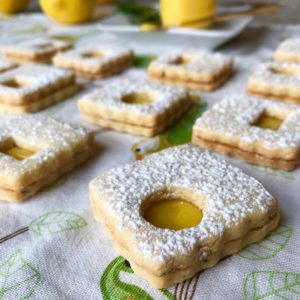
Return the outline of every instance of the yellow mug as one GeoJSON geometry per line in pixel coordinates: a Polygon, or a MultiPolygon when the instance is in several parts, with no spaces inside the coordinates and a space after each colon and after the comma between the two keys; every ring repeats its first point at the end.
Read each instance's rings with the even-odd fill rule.
{"type": "Polygon", "coordinates": [[[206,28],[210,27],[213,21],[215,14],[217,5],[216,0],[160,0],[160,10],[162,22],[163,27],[169,27],[178,26],[183,27],[202,28],[206,28]]]}

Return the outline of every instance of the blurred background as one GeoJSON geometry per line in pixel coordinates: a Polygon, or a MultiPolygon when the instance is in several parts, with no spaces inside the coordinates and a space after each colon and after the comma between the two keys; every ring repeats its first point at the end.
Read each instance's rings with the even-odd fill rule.
{"type": "MultiPolygon", "coordinates": [[[[292,24],[296,24],[300,23],[300,0],[218,0],[218,3],[223,5],[250,4],[273,3],[277,3],[281,5],[280,12],[276,16],[266,17],[260,17],[259,20],[263,23],[292,24]]],[[[30,11],[38,11],[39,7],[38,0],[33,0],[30,6],[30,11]]],[[[139,1],[134,1],[137,3],[144,3],[159,2],[157,1],[153,1],[141,0],[139,1]]]]}

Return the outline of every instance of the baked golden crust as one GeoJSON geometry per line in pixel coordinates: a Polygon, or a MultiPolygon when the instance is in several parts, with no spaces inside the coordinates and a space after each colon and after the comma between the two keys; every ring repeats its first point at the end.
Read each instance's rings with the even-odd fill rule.
{"type": "Polygon", "coordinates": [[[95,179],[90,183],[89,190],[91,205],[96,219],[102,223],[104,228],[113,240],[116,248],[131,264],[136,273],[149,281],[152,286],[160,288],[188,279],[200,270],[213,266],[223,257],[234,253],[249,244],[261,239],[278,225],[279,219],[277,208],[277,202],[264,188],[261,184],[232,166],[195,146],[186,145],[172,148],[147,156],[144,160],[112,170],[95,179]],[[157,194],[160,200],[162,195],[175,194],[201,208],[203,212],[203,219],[198,226],[176,231],[158,228],[147,222],[143,217],[142,205],[146,205],[146,201],[157,194]]]}
{"type": "Polygon", "coordinates": [[[295,105],[260,99],[242,96],[232,95],[214,106],[213,108],[206,112],[198,119],[193,127],[193,143],[212,150],[244,159],[249,162],[286,169],[292,169],[298,165],[300,153],[300,127],[299,122],[300,112],[300,108],[295,105]],[[283,121],[278,130],[264,129],[254,125],[255,122],[264,112],[283,121]]]}

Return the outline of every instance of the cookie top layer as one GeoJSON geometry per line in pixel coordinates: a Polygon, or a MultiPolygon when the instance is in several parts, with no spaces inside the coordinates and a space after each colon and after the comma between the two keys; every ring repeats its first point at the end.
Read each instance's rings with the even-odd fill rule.
{"type": "Polygon", "coordinates": [[[33,39],[29,39],[16,44],[16,43],[9,45],[4,45],[0,47],[1,52],[6,55],[12,55],[26,57],[30,59],[33,59],[40,56],[44,56],[51,55],[55,53],[72,47],[72,44],[68,42],[49,39],[47,38],[37,38],[33,39]]]}
{"type": "Polygon", "coordinates": [[[88,68],[84,71],[88,72],[92,72],[94,68],[99,68],[99,66],[108,67],[112,63],[122,62],[122,60],[130,58],[133,56],[132,50],[128,48],[112,45],[92,45],[74,49],[62,53],[58,53],[53,60],[56,65],[75,68],[78,69],[88,68]]]}
{"type": "Polygon", "coordinates": [[[195,135],[205,139],[223,142],[227,144],[241,148],[249,149],[255,152],[259,152],[262,149],[266,150],[271,155],[281,151],[286,151],[287,158],[292,159],[298,157],[298,149],[300,146],[300,107],[296,105],[283,103],[251,97],[237,95],[233,95],[226,98],[212,107],[209,111],[205,112],[196,122],[193,129],[195,135]],[[268,129],[264,129],[251,125],[262,115],[263,111],[283,121],[279,129],[276,131],[268,129]]]}
{"type": "MultiPolygon", "coordinates": [[[[276,201],[258,181],[206,151],[194,146],[186,145],[178,147],[174,147],[146,157],[144,160],[111,170],[90,182],[90,192],[95,205],[114,223],[114,231],[121,232],[128,238],[127,247],[133,248],[144,257],[153,261],[164,262],[170,258],[189,253],[193,251],[197,245],[202,247],[220,238],[223,234],[236,231],[235,238],[243,234],[246,227],[249,231],[253,225],[257,227],[276,207],[276,201]],[[203,218],[198,226],[177,231],[157,228],[149,223],[142,217],[140,212],[143,201],[155,193],[167,189],[182,189],[187,190],[195,196],[193,203],[203,209],[203,218]]],[[[205,251],[201,254],[205,256],[205,251]]]]}
{"type": "Polygon", "coordinates": [[[278,53],[292,54],[296,54],[300,56],[300,39],[298,38],[291,38],[282,42],[279,46],[276,51],[278,53]]]}
{"type": "Polygon", "coordinates": [[[300,64],[293,63],[279,62],[272,62],[266,63],[261,65],[253,74],[248,81],[251,83],[255,81],[259,84],[267,83],[267,85],[274,84],[274,89],[278,89],[281,85],[292,87],[290,88],[295,88],[300,90],[300,64]]]}
{"type": "MultiPolygon", "coordinates": [[[[141,79],[133,81],[121,79],[122,80],[116,80],[101,87],[96,89],[79,100],[78,105],[83,111],[87,110],[88,111],[101,114],[101,110],[106,109],[118,111],[135,113],[135,114],[147,116],[148,115],[156,115],[170,109],[177,103],[178,103],[184,99],[188,99],[188,94],[186,90],[187,89],[154,83],[141,79]],[[146,93],[153,97],[153,102],[146,104],[130,104],[123,101],[124,96],[132,94],[140,94],[146,93]]],[[[106,115],[106,119],[112,116],[106,115]]]]}
{"type": "Polygon", "coordinates": [[[92,135],[82,127],[68,124],[49,117],[29,115],[9,118],[0,124],[1,129],[0,142],[0,151],[4,151],[8,146],[16,144],[19,147],[30,150],[34,150],[35,154],[24,160],[19,161],[1,152],[0,153],[0,163],[1,167],[0,174],[1,188],[16,187],[16,185],[24,184],[35,180],[40,176],[44,176],[47,166],[49,173],[57,167],[64,167],[65,163],[72,159],[74,154],[83,149],[91,142],[92,135]]]}
{"type": "Polygon", "coordinates": [[[219,73],[230,66],[233,62],[231,58],[220,53],[202,52],[191,50],[193,51],[182,52],[178,52],[166,55],[162,55],[150,64],[149,69],[154,68],[160,68],[162,69],[167,68],[171,68],[176,71],[184,70],[197,73],[210,74],[214,74],[219,73]],[[180,63],[181,60],[184,63],[180,63]]]}
{"type": "Polygon", "coordinates": [[[25,97],[29,95],[36,94],[38,95],[45,90],[49,90],[49,88],[53,90],[59,85],[63,86],[69,81],[74,79],[74,75],[69,71],[60,69],[50,66],[34,64],[29,64],[25,65],[22,65],[12,70],[0,74],[0,97],[1,101],[13,102],[19,99],[20,100],[25,97]]]}

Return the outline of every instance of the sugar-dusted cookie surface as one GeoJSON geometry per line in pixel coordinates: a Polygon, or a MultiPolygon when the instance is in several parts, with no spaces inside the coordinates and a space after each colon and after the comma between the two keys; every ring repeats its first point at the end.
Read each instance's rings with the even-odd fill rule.
{"type": "Polygon", "coordinates": [[[53,40],[49,38],[42,38],[38,37],[40,38],[35,38],[26,40],[19,43],[15,43],[10,45],[4,45],[0,46],[0,51],[4,57],[13,61],[23,63],[27,62],[46,63],[50,62],[52,57],[57,53],[72,48],[72,44],[68,42],[64,41],[53,40]]]}
{"type": "Polygon", "coordinates": [[[214,90],[226,81],[233,71],[233,61],[231,58],[219,53],[199,52],[193,50],[193,51],[174,53],[167,55],[163,55],[159,57],[151,63],[148,69],[149,78],[156,81],[174,83],[175,85],[179,85],[191,88],[201,89],[207,91],[214,90]]]}
{"type": "Polygon", "coordinates": [[[17,64],[13,64],[15,63],[9,61],[2,58],[0,58],[0,73],[4,72],[5,71],[9,70],[17,66],[15,65],[17,64]]]}
{"type": "Polygon", "coordinates": [[[89,186],[90,199],[95,217],[102,225],[112,239],[117,251],[129,261],[135,273],[149,281],[152,286],[160,288],[188,279],[201,270],[213,266],[222,258],[237,252],[242,248],[263,238],[270,231],[277,227],[279,219],[276,200],[258,181],[213,155],[195,146],[185,145],[179,147],[175,147],[147,156],[144,160],[111,170],[93,180],[89,186]],[[202,210],[203,216],[201,221],[195,226],[179,230],[174,230],[156,227],[146,220],[147,210],[160,201],[171,201],[175,198],[188,202],[202,210]]]}
{"type": "Polygon", "coordinates": [[[140,135],[152,136],[162,131],[168,126],[182,115],[192,104],[186,89],[152,83],[142,79],[134,81],[121,79],[123,80],[116,80],[99,88],[84,96],[78,102],[78,108],[83,115],[93,122],[105,127],[140,135]]]}
{"type": "Polygon", "coordinates": [[[254,73],[250,78],[248,82],[248,95],[259,96],[265,98],[270,98],[281,101],[286,102],[292,103],[296,103],[300,104],[300,64],[277,62],[272,62],[261,65],[254,73]]]}
{"type": "Polygon", "coordinates": [[[29,64],[27,65],[23,65],[16,68],[0,74],[0,107],[1,109],[13,112],[30,112],[39,110],[56,102],[60,101],[73,94],[78,90],[78,86],[76,84],[74,75],[68,71],[49,66],[34,64],[29,64]]]}
{"type": "Polygon", "coordinates": [[[74,72],[78,75],[90,79],[98,79],[111,76],[121,72],[128,68],[133,62],[134,53],[131,49],[124,47],[112,45],[94,45],[92,46],[86,46],[58,54],[54,57],[53,62],[56,66],[72,70],[74,72]]]}
{"type": "Polygon", "coordinates": [[[274,55],[274,59],[277,61],[284,62],[296,63],[300,63],[300,38],[291,38],[282,42],[277,49],[274,55]]]}
{"type": "Polygon", "coordinates": [[[1,131],[0,140],[0,199],[15,202],[23,200],[34,194],[44,186],[54,181],[60,176],[74,168],[75,166],[88,158],[93,148],[93,134],[87,131],[82,127],[68,124],[55,119],[41,116],[26,115],[24,116],[14,117],[0,124],[1,131]]]}
{"type": "Polygon", "coordinates": [[[300,108],[296,105],[283,103],[246,96],[233,95],[228,97],[203,114],[196,122],[193,128],[193,143],[209,149],[243,159],[251,163],[259,164],[270,167],[290,170],[296,167],[300,161],[300,108]]]}

